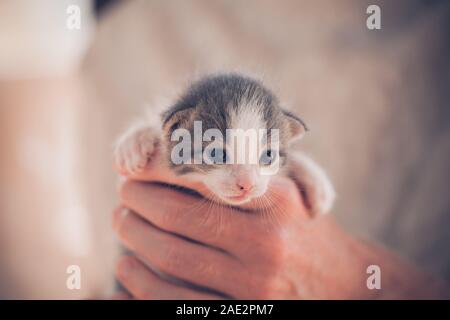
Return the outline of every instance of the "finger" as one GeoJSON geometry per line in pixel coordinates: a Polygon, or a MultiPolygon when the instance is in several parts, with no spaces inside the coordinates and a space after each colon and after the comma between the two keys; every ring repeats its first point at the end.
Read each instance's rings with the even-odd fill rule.
{"type": "MultiPolygon", "coordinates": [[[[196,191],[204,197],[213,201],[217,201],[217,197],[203,184],[199,182],[190,180],[185,177],[177,175],[166,165],[161,161],[154,161],[154,164],[146,168],[144,171],[131,174],[127,177],[132,180],[147,182],[161,182],[170,185],[178,186],[196,191]]],[[[240,207],[244,209],[256,210],[274,206],[283,207],[286,202],[297,201],[294,205],[300,203],[302,206],[301,195],[298,188],[292,180],[281,176],[277,176],[272,179],[267,192],[261,199],[257,199],[241,206],[240,207]]],[[[305,210],[303,213],[307,213],[305,210]]]]}
{"type": "Polygon", "coordinates": [[[212,294],[198,292],[192,289],[179,286],[168,282],[161,279],[151,271],[141,262],[136,257],[124,257],[118,262],[117,273],[117,277],[122,284],[132,295],[138,299],[153,300],[151,299],[158,300],[166,299],[175,300],[197,300],[217,299],[221,298],[212,294]]]}
{"type": "Polygon", "coordinates": [[[268,189],[262,198],[266,198],[267,204],[263,206],[261,204],[261,200],[252,201],[248,205],[249,208],[254,208],[258,210],[285,211],[291,212],[297,216],[300,215],[307,217],[307,211],[305,206],[304,206],[301,194],[295,182],[288,178],[280,176],[281,177],[274,177],[270,183],[268,189]]]}
{"type": "Polygon", "coordinates": [[[206,197],[210,194],[210,192],[205,185],[199,182],[195,182],[186,178],[182,176],[176,175],[173,171],[165,162],[159,159],[160,155],[155,158],[153,158],[151,163],[144,170],[137,172],[127,172],[120,169],[120,167],[116,167],[116,169],[120,175],[124,176],[132,180],[139,181],[156,182],[160,182],[172,185],[180,186],[188,189],[195,190],[206,197]]]}
{"type": "Polygon", "coordinates": [[[227,208],[213,203],[207,200],[160,186],[132,181],[127,181],[122,185],[120,194],[123,206],[129,208],[140,215],[146,220],[164,230],[178,234],[200,242],[208,244],[229,251],[238,243],[243,243],[248,239],[249,231],[256,232],[259,226],[256,215],[241,212],[231,208],[227,208]]]}
{"type": "Polygon", "coordinates": [[[132,298],[128,293],[124,292],[116,292],[107,300],[131,300],[132,298]]]}
{"type": "Polygon", "coordinates": [[[237,294],[242,286],[246,287],[248,278],[244,275],[248,273],[244,265],[235,258],[225,253],[212,248],[201,245],[162,231],[149,224],[137,215],[130,212],[116,225],[119,236],[126,246],[133,251],[150,265],[166,274],[200,286],[210,288],[224,293],[230,296],[237,294]]]}
{"type": "MultiPolygon", "coordinates": [[[[211,223],[221,218],[228,216],[233,218],[233,224],[238,226],[250,222],[254,223],[255,217],[259,213],[254,211],[266,210],[273,214],[277,213],[296,212],[292,214],[307,216],[307,212],[304,206],[299,192],[294,182],[288,178],[278,177],[272,180],[266,193],[261,199],[257,199],[246,205],[243,209],[250,209],[253,214],[244,214],[239,209],[228,206],[226,209],[223,205],[209,203],[204,199],[200,199],[159,186],[156,186],[151,184],[139,183],[128,180],[123,183],[119,186],[119,190],[123,203],[128,205],[135,211],[142,214],[153,222],[159,221],[161,217],[149,216],[145,215],[149,209],[153,209],[159,207],[165,211],[167,220],[172,220],[170,216],[175,215],[181,211],[184,217],[189,219],[189,224],[196,224],[203,223],[210,219],[211,223]],[[220,214],[210,215],[213,210],[220,212],[220,214]]],[[[185,219],[177,219],[175,220],[185,223],[185,219]]],[[[214,228],[220,224],[216,224],[212,226],[207,226],[214,228]]],[[[264,212],[260,212],[260,216],[264,216],[264,212]]],[[[158,211],[152,213],[156,215],[158,211]]],[[[238,227],[240,231],[243,228],[238,227]]]]}

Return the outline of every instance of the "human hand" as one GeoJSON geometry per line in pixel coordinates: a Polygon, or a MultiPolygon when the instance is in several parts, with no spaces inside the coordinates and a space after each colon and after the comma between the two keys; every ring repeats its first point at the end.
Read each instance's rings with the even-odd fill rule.
{"type": "Polygon", "coordinates": [[[114,226],[121,240],[136,256],[121,257],[117,270],[118,279],[134,297],[141,299],[208,299],[225,298],[248,299],[285,299],[408,298],[435,295],[435,290],[428,285],[425,277],[387,251],[353,238],[341,230],[334,222],[331,216],[310,219],[296,185],[287,178],[277,177],[273,180],[265,200],[255,201],[246,206],[244,210],[218,205],[204,198],[154,183],[162,182],[195,190],[206,196],[209,192],[203,185],[185,180],[172,174],[170,170],[162,168],[151,168],[140,174],[131,177],[120,186],[121,206],[115,211],[114,226]],[[366,268],[372,264],[380,266],[383,272],[383,291],[369,290],[366,284],[367,277],[366,268]],[[182,280],[174,283],[160,273],[182,280]]]}
{"type": "MultiPolygon", "coordinates": [[[[118,265],[118,278],[131,293],[139,298],[207,298],[228,297],[245,299],[260,298],[293,298],[331,296],[333,293],[315,283],[327,280],[319,277],[334,278],[325,271],[313,268],[318,263],[316,251],[322,246],[331,251],[331,265],[335,267],[340,264],[341,258],[333,248],[334,239],[330,233],[335,228],[331,218],[326,218],[310,221],[295,183],[286,178],[278,177],[273,180],[265,200],[255,201],[246,207],[246,211],[214,204],[208,200],[149,182],[161,181],[195,190],[205,195],[208,191],[204,186],[184,180],[161,168],[153,168],[126,181],[120,188],[122,207],[115,212],[114,224],[119,236],[126,246],[140,257],[124,257],[118,265]],[[203,288],[213,289],[214,293],[207,293],[168,282],[146,267],[150,265],[164,273],[203,288]]],[[[337,275],[333,286],[345,285],[345,280],[337,275]]]]}

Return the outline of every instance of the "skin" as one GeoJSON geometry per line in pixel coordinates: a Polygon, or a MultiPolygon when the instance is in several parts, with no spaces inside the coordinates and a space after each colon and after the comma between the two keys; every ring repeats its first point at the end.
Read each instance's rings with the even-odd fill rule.
{"type": "Polygon", "coordinates": [[[438,280],[421,273],[388,250],[352,237],[341,229],[330,215],[311,219],[295,184],[287,178],[275,176],[270,185],[269,190],[272,201],[254,202],[244,206],[245,210],[221,206],[203,198],[160,185],[154,182],[162,182],[189,188],[207,196],[208,190],[200,183],[191,183],[162,168],[148,168],[145,172],[128,177],[119,187],[121,204],[114,213],[113,224],[120,240],[135,254],[121,257],[117,266],[117,277],[130,294],[122,294],[117,298],[158,299],[219,299],[223,298],[244,299],[392,299],[438,298],[447,297],[447,288],[438,280]],[[368,276],[366,268],[373,263],[381,267],[382,290],[368,290],[366,283],[368,276]],[[188,286],[169,281],[155,273],[152,269],[193,284],[188,286]]]}

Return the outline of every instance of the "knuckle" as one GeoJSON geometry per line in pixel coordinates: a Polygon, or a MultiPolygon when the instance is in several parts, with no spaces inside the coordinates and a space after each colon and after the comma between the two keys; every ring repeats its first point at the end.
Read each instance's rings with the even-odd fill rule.
{"type": "Polygon", "coordinates": [[[268,262],[269,272],[273,274],[275,274],[281,269],[285,266],[286,258],[286,249],[284,245],[277,245],[273,247],[268,256],[268,262]]]}
{"type": "Polygon", "coordinates": [[[154,292],[149,290],[145,290],[138,295],[139,299],[144,300],[152,300],[157,298],[157,297],[154,292]]]}
{"type": "Polygon", "coordinates": [[[119,208],[114,214],[114,227],[118,235],[122,238],[127,236],[128,229],[128,224],[130,212],[129,209],[125,208],[119,208]]]}
{"type": "Polygon", "coordinates": [[[270,276],[270,274],[278,272],[286,263],[287,249],[287,243],[285,238],[283,229],[277,229],[268,234],[263,245],[259,249],[260,260],[264,261],[263,262],[264,268],[269,274],[267,275],[270,276]]]}
{"type": "Polygon", "coordinates": [[[170,271],[175,271],[181,268],[183,268],[186,261],[184,254],[175,243],[168,243],[167,245],[166,243],[166,248],[160,262],[160,266],[163,270],[170,271]]]}
{"type": "Polygon", "coordinates": [[[131,183],[127,180],[126,180],[122,182],[121,182],[118,187],[118,191],[119,197],[123,203],[127,196],[127,188],[129,188],[129,183],[131,183]]]}
{"type": "Polygon", "coordinates": [[[161,213],[162,214],[158,215],[159,219],[158,218],[159,226],[165,229],[172,230],[177,226],[178,219],[177,219],[176,215],[171,212],[163,202],[159,208],[159,209],[161,213]]]}
{"type": "Polygon", "coordinates": [[[119,196],[121,201],[126,204],[132,202],[134,198],[133,199],[133,195],[136,191],[136,187],[138,187],[139,183],[128,179],[125,180],[123,180],[119,183],[118,190],[119,196]]]}
{"type": "Polygon", "coordinates": [[[168,190],[160,187],[156,187],[153,193],[154,197],[158,200],[158,223],[161,227],[172,231],[176,231],[181,227],[186,228],[186,225],[183,225],[183,221],[186,221],[182,214],[183,214],[182,208],[180,206],[180,198],[177,197],[177,193],[172,190],[168,190]]]}
{"type": "Polygon", "coordinates": [[[184,278],[189,277],[187,278],[194,277],[204,279],[212,277],[220,277],[219,265],[213,262],[215,261],[207,258],[199,252],[196,251],[184,246],[177,240],[169,240],[165,245],[165,249],[159,262],[159,268],[164,271],[184,278]]]}
{"type": "Polygon", "coordinates": [[[207,243],[216,243],[220,242],[223,238],[224,234],[224,230],[227,226],[212,219],[210,221],[207,221],[197,226],[197,230],[201,233],[207,243]]]}
{"type": "Polygon", "coordinates": [[[193,273],[200,275],[204,277],[216,277],[220,276],[218,269],[216,265],[210,262],[203,259],[197,259],[199,260],[193,262],[192,267],[193,273]]]}
{"type": "Polygon", "coordinates": [[[126,278],[127,274],[127,273],[124,271],[129,269],[134,265],[134,261],[132,257],[128,256],[124,256],[120,257],[116,266],[115,274],[119,276],[119,278],[126,278]]]}
{"type": "Polygon", "coordinates": [[[261,281],[258,287],[258,288],[253,295],[255,299],[260,300],[269,300],[274,298],[274,292],[276,292],[276,287],[274,279],[269,278],[265,278],[265,279],[261,281]]]}

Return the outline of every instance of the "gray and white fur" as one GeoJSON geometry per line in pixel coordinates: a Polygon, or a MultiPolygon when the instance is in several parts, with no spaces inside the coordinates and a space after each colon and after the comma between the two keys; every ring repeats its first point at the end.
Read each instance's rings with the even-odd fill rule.
{"type": "MultiPolygon", "coordinates": [[[[144,122],[130,128],[118,141],[115,154],[117,164],[123,171],[134,173],[144,170],[154,158],[159,158],[177,174],[193,180],[202,182],[212,193],[218,201],[233,205],[239,205],[264,196],[274,176],[260,174],[262,166],[269,166],[275,163],[283,169],[277,172],[293,178],[301,190],[312,216],[328,212],[332,207],[335,197],[335,191],[328,177],[321,167],[301,152],[291,149],[291,143],[302,137],[308,129],[301,118],[281,108],[277,97],[259,81],[237,74],[220,74],[206,77],[192,84],[176,103],[163,113],[160,127],[156,127],[144,122]],[[279,144],[273,148],[267,140],[260,152],[262,160],[255,164],[212,163],[190,164],[174,164],[171,160],[171,151],[178,142],[171,139],[172,133],[179,128],[185,129],[194,135],[194,121],[201,121],[203,131],[210,129],[219,129],[225,138],[227,129],[268,129],[277,129],[279,133],[279,144]]],[[[237,150],[228,150],[229,145],[227,139],[215,149],[215,156],[219,152],[225,159],[227,154],[237,150]]],[[[202,142],[203,149],[212,142],[202,142]]],[[[192,156],[199,151],[192,147],[192,156]]]]}

